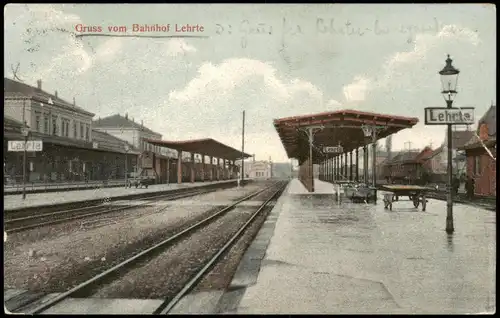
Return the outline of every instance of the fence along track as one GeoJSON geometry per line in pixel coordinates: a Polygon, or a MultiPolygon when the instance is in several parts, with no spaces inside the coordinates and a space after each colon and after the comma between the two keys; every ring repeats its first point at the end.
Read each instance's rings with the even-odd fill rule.
{"type": "MultiPolygon", "coordinates": [[[[273,184],[263,189],[257,191],[225,207],[206,218],[178,233],[133,256],[103,272],[65,292],[58,295],[46,302],[33,309],[29,314],[39,314],[63,300],[94,286],[99,282],[125,268],[134,264],[145,257],[156,252],[161,248],[165,248],[169,246],[203,226],[214,220],[218,217],[233,209],[239,204],[256,196],[263,192],[273,188],[280,184],[284,184],[282,180],[273,184]]],[[[259,209],[260,212],[270,200],[269,198],[259,209]]],[[[278,193],[274,192],[273,197],[278,193]]]]}
{"type": "MultiPolygon", "coordinates": [[[[48,225],[63,223],[69,221],[118,211],[131,209],[140,207],[148,204],[150,202],[143,202],[136,204],[132,204],[115,208],[111,208],[111,205],[102,204],[55,212],[10,219],[4,220],[5,232],[10,233],[18,232],[48,225]],[[70,215],[74,213],[78,213],[75,215],[39,223],[29,224],[32,222],[60,216],[70,215]],[[28,225],[20,225],[18,224],[28,223],[28,225]],[[93,211],[87,214],[86,211],[93,211]]],[[[204,194],[216,191],[218,189],[211,189],[207,190],[195,190],[187,191],[182,193],[166,194],[146,198],[143,200],[174,200],[192,196],[204,194]]]]}

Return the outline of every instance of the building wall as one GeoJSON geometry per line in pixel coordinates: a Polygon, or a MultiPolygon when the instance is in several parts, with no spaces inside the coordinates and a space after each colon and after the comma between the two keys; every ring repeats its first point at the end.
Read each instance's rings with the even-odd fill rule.
{"type": "Polygon", "coordinates": [[[95,129],[107,133],[117,138],[124,140],[133,145],[140,150],[144,150],[153,151],[160,154],[160,147],[156,147],[156,148],[152,145],[143,143],[143,139],[161,139],[163,135],[159,134],[154,134],[143,131],[139,129],[133,128],[128,128],[112,127],[114,128],[106,127],[100,127],[95,129]]]}
{"type": "Polygon", "coordinates": [[[262,179],[266,179],[271,177],[271,164],[268,162],[254,162],[250,165],[249,176],[251,178],[262,179]]]}
{"type": "Polygon", "coordinates": [[[472,176],[475,182],[475,194],[482,196],[496,196],[496,162],[488,155],[484,149],[480,148],[481,149],[467,150],[467,172],[468,176],[472,176]],[[478,162],[476,165],[476,161],[478,162]]]}
{"type": "MultiPolygon", "coordinates": [[[[43,106],[38,102],[26,100],[25,111],[25,120],[32,131],[37,131],[49,135],[66,136],[62,123],[67,122],[68,132],[67,136],[68,138],[92,141],[92,116],[53,105],[43,103],[43,106]],[[83,125],[83,135],[81,129],[81,125],[83,125]],[[75,132],[75,124],[76,126],[76,135],[75,132]]],[[[6,98],[4,100],[4,114],[22,122],[23,116],[23,100],[6,98]]]]}
{"type": "MultiPolygon", "coordinates": [[[[4,98],[4,115],[15,119],[22,123],[23,113],[22,115],[23,105],[23,99],[16,99],[4,98]]],[[[32,124],[30,115],[31,111],[31,100],[27,99],[24,100],[25,106],[24,104],[25,112],[25,118],[27,125],[31,127],[32,124]]]]}
{"type": "MultiPolygon", "coordinates": [[[[246,178],[250,178],[265,179],[272,177],[272,163],[268,161],[245,161],[244,166],[244,173],[246,178]]],[[[238,167],[241,167],[241,160],[239,160],[234,164],[238,167]]]]}
{"type": "Polygon", "coordinates": [[[99,131],[105,132],[113,136],[122,140],[126,141],[134,146],[134,147],[139,148],[140,143],[139,142],[139,132],[135,129],[128,129],[128,130],[116,128],[94,128],[99,131]]]}

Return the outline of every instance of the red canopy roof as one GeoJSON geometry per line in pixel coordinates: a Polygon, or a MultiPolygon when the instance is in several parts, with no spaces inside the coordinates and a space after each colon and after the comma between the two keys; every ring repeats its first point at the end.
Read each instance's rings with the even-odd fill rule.
{"type": "Polygon", "coordinates": [[[377,130],[377,140],[388,136],[406,128],[410,128],[418,123],[418,118],[397,116],[352,110],[341,110],[333,112],[327,112],[301,116],[283,118],[274,120],[274,125],[278,133],[289,158],[294,158],[303,160],[309,156],[309,143],[307,134],[305,128],[313,126],[319,126],[314,135],[313,148],[313,161],[318,162],[324,158],[322,151],[322,147],[329,146],[336,146],[341,145],[346,153],[363,145],[371,143],[371,138],[366,139],[361,128],[364,125],[375,125],[379,127],[377,130]]]}
{"type": "MultiPolygon", "coordinates": [[[[162,146],[177,150],[193,153],[196,153],[228,160],[241,160],[242,156],[241,150],[238,150],[226,145],[219,142],[211,138],[205,138],[203,139],[190,140],[182,141],[172,141],[162,140],[146,139],[145,141],[151,144],[158,146],[162,146]]],[[[243,156],[248,159],[251,155],[244,153],[243,156]]]]}

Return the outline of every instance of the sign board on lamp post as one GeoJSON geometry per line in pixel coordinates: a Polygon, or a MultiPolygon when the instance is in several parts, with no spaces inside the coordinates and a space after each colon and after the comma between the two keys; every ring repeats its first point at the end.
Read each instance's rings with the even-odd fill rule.
{"type": "Polygon", "coordinates": [[[425,110],[425,125],[444,125],[448,124],[455,125],[467,125],[474,124],[474,107],[457,108],[435,107],[426,107],[425,110]]]}
{"type": "Polygon", "coordinates": [[[43,150],[43,141],[41,140],[32,140],[27,142],[23,141],[8,141],[8,151],[24,151],[26,146],[26,151],[33,152],[38,152],[43,150]]]}

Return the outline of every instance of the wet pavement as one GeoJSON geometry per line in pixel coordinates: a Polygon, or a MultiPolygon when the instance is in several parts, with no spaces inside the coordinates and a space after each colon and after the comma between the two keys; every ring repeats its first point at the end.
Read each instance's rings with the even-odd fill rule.
{"type": "Polygon", "coordinates": [[[429,200],[426,213],[415,209],[410,201],[397,202],[392,211],[384,210],[383,204],[355,204],[348,202],[336,203],[334,199],[332,186],[316,180],[317,189],[322,188],[322,193],[305,195],[300,182],[295,178],[274,208],[280,209],[275,229],[260,268],[255,285],[246,286],[245,291],[235,309],[223,311],[237,313],[463,313],[493,312],[495,308],[496,226],[496,213],[485,210],[458,204],[454,208],[455,233],[449,237],[444,230],[446,218],[446,201],[429,200]]]}

